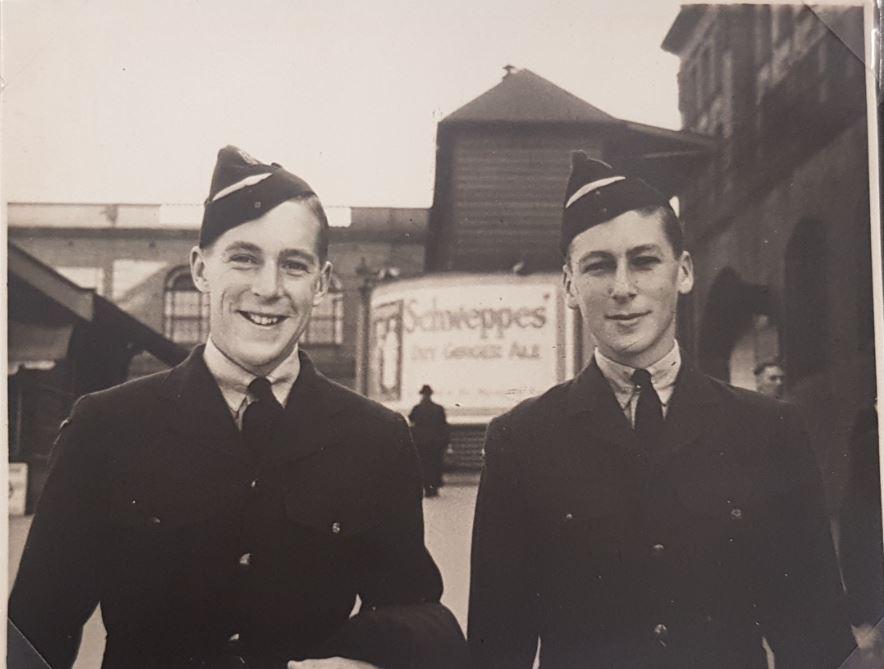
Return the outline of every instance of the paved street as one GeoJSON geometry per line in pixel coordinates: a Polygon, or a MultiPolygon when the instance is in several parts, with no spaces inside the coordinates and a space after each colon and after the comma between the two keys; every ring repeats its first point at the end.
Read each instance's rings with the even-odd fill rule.
{"type": "MultiPolygon", "coordinates": [[[[440,490],[440,497],[424,500],[427,545],[441,568],[446,588],[443,601],[456,615],[462,626],[466,624],[468,589],[468,569],[470,537],[477,479],[474,475],[447,477],[448,484],[440,490]]],[[[93,669],[99,666],[104,644],[104,632],[99,613],[95,613],[87,624],[75,669],[93,669]]],[[[9,565],[10,588],[19,562],[32,517],[10,517],[9,565]]]]}

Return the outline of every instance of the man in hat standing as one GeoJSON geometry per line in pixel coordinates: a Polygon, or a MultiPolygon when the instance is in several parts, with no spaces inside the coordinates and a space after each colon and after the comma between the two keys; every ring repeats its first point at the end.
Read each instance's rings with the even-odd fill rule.
{"type": "Polygon", "coordinates": [[[420,457],[424,489],[424,496],[429,497],[436,497],[442,484],[443,456],[449,442],[449,428],[444,408],[431,400],[433,389],[425,383],[420,390],[421,401],[413,407],[409,415],[412,428],[412,434],[420,457]]]}
{"type": "Polygon", "coordinates": [[[230,145],[220,150],[197,246],[191,251],[192,278],[210,300],[210,339],[174,369],[80,398],[57,440],[50,474],[35,517],[8,608],[15,639],[26,638],[49,667],[71,667],[83,625],[99,603],[107,631],[104,668],[282,667],[457,667],[466,651],[457,623],[440,603],[441,574],[424,546],[420,478],[407,424],[400,416],[325,379],[297,344],[329,285],[328,224],[321,203],[307,183],[275,164],[265,165],[230,145]]]}
{"type": "Polygon", "coordinates": [[[767,669],[763,637],[773,650],[777,668],[837,668],[853,647],[815,463],[794,407],[732,386],[696,372],[675,341],[677,301],[693,286],[692,260],[684,249],[679,221],[665,197],[638,178],[576,153],[565,197],[561,242],[566,298],[598,345],[590,363],[576,378],[521,404],[489,425],[475,518],[468,634],[476,668],[531,669],[539,642],[542,669],[589,667],[714,667],[718,669],[767,669]]]}

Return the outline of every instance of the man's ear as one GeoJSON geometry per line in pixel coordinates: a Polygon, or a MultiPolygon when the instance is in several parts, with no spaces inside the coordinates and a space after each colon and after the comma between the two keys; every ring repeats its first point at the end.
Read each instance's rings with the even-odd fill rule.
{"type": "Polygon", "coordinates": [[[206,276],[206,256],[207,250],[203,249],[198,246],[194,246],[191,250],[190,255],[190,266],[192,279],[195,286],[199,291],[205,293],[209,292],[209,282],[206,276]]]}
{"type": "Polygon", "coordinates": [[[328,292],[331,284],[332,263],[326,260],[318,276],[316,289],[313,298],[313,306],[316,307],[321,303],[328,292]]]}
{"type": "Polygon", "coordinates": [[[691,292],[694,284],[694,275],[692,259],[689,252],[683,251],[679,261],[678,278],[678,292],[681,294],[687,294],[691,292]]]}

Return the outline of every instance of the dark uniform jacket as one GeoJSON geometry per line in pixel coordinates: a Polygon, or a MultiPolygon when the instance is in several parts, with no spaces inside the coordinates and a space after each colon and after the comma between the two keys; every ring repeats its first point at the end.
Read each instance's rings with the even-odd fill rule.
{"type": "Polygon", "coordinates": [[[10,602],[10,619],[53,667],[70,667],[78,646],[81,628],[99,602],[107,634],[103,667],[285,667],[285,660],[342,655],[389,667],[454,667],[461,663],[466,647],[453,615],[438,602],[443,588],[439,571],[424,546],[420,482],[408,428],[403,418],[322,377],[302,353],[300,374],[292,389],[278,436],[255,458],[247,449],[199,349],[177,368],[79,399],[56,444],[53,467],[33,523],[10,602]],[[362,612],[350,618],[358,594],[362,612]]]}
{"type": "Polygon", "coordinates": [[[677,380],[659,448],[649,455],[642,451],[606,380],[593,362],[580,376],[516,407],[490,423],[474,528],[468,636],[476,668],[531,669],[539,638],[542,669],[587,668],[664,668],[766,669],[761,637],[765,636],[776,655],[777,669],[836,668],[853,648],[817,470],[793,407],[707,378],[684,365],[677,380]]]}
{"type": "Polygon", "coordinates": [[[840,556],[851,622],[856,625],[877,625],[884,615],[884,556],[882,552],[882,524],[880,464],[878,448],[878,419],[874,407],[858,413],[849,442],[849,462],[847,488],[840,514],[840,556]]]}

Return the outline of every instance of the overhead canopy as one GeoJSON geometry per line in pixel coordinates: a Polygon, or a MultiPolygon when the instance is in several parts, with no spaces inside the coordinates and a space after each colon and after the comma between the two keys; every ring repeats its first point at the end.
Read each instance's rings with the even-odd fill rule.
{"type": "Polygon", "coordinates": [[[65,358],[74,326],[70,324],[66,325],[58,325],[23,323],[11,320],[8,323],[8,368],[10,373],[14,373],[21,367],[36,369],[45,369],[53,367],[55,362],[65,358]]]}
{"type": "Polygon", "coordinates": [[[15,245],[8,244],[8,303],[9,337],[8,359],[12,362],[42,364],[50,360],[59,360],[65,358],[74,326],[78,323],[91,323],[124,342],[134,351],[146,351],[166,364],[173,365],[184,359],[187,352],[178,345],[122,310],[90,289],[81,288],[15,245]]]}

